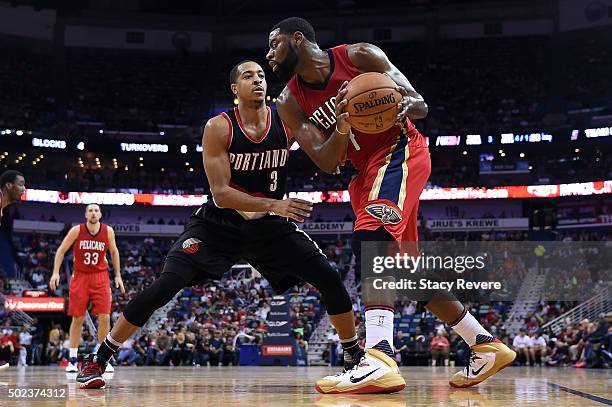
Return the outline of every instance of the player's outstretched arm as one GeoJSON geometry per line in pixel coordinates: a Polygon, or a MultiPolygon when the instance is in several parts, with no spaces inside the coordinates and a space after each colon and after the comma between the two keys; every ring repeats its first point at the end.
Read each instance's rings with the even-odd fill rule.
{"type": "Polygon", "coordinates": [[[289,128],[292,136],[318,167],[328,173],[334,173],[338,167],[345,159],[349,138],[350,126],[346,120],[349,114],[344,111],[347,103],[345,97],[348,83],[344,83],[341,88],[336,98],[336,127],[330,138],[326,139],[316,126],[310,122],[289,90],[285,88],[277,100],[277,109],[282,120],[289,128]]]}
{"type": "Polygon", "coordinates": [[[415,89],[403,73],[393,65],[384,52],[378,47],[372,44],[366,43],[358,43],[348,46],[348,55],[353,65],[363,72],[377,72],[386,74],[393,79],[398,86],[398,90],[404,96],[400,107],[402,110],[398,115],[398,120],[408,117],[412,120],[425,118],[428,113],[428,107],[423,98],[415,89]]]}
{"type": "Polygon", "coordinates": [[[229,185],[231,175],[229,155],[227,150],[230,130],[229,125],[223,117],[217,116],[208,121],[204,129],[202,139],[204,168],[207,176],[215,204],[219,207],[233,209],[246,212],[273,212],[278,215],[287,217],[302,222],[304,218],[309,217],[312,210],[312,203],[297,199],[288,199],[282,200],[260,197],[255,197],[234,188],[229,185]]]}
{"type": "Polygon", "coordinates": [[[72,227],[67,234],[58,248],[54,260],[54,265],[52,275],[50,281],[49,286],[52,291],[56,290],[59,283],[60,277],[59,272],[66,253],[74,243],[78,236],[79,232],[80,226],[77,225],[72,227]]]}
{"type": "Polygon", "coordinates": [[[108,229],[109,250],[114,271],[115,276],[114,279],[115,287],[120,289],[121,293],[125,295],[125,290],[123,282],[121,277],[120,254],[118,248],[116,244],[115,235],[114,229],[108,225],[108,229]]]}

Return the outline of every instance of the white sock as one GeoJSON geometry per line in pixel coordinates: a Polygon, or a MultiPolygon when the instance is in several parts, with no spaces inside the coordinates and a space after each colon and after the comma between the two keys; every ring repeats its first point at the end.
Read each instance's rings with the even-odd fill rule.
{"type": "Polygon", "coordinates": [[[365,310],[366,341],[365,346],[366,349],[372,348],[382,340],[386,340],[390,346],[393,346],[393,341],[394,325],[393,327],[394,314],[391,310],[377,308],[365,310]]]}
{"type": "Polygon", "coordinates": [[[485,339],[484,342],[489,342],[488,338],[479,338],[482,340],[478,342],[477,338],[479,335],[483,335],[492,339],[493,335],[486,330],[476,319],[468,310],[460,321],[452,327],[458,335],[462,337],[465,342],[471,347],[475,345],[479,342],[483,343],[482,339],[485,339]]]}
{"type": "Polygon", "coordinates": [[[69,358],[77,358],[78,352],[78,348],[69,348],[69,358]]]}

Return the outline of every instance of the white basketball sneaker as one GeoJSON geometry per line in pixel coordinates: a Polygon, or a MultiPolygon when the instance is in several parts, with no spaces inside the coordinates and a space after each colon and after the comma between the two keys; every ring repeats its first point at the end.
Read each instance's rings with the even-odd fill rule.
{"type": "Polygon", "coordinates": [[[79,371],[76,363],[73,363],[69,362],[65,369],[65,372],[70,373],[76,373],[79,371]]]}
{"type": "Polygon", "coordinates": [[[516,353],[496,338],[493,342],[482,343],[472,346],[469,364],[462,370],[458,372],[450,379],[449,384],[453,387],[460,387],[458,388],[470,387],[478,384],[511,364],[516,357],[516,353]]]}
{"type": "Polygon", "coordinates": [[[395,361],[384,353],[375,349],[367,349],[359,364],[356,365],[351,369],[335,375],[327,376],[322,379],[318,380],[315,387],[318,392],[326,394],[336,394],[340,393],[347,394],[384,393],[390,393],[400,391],[404,389],[406,385],[405,381],[401,375],[395,361]]]}

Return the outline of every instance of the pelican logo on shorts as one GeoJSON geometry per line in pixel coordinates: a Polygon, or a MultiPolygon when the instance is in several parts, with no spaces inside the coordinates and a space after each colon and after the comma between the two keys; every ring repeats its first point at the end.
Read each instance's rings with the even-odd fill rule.
{"type": "Polygon", "coordinates": [[[374,217],[379,219],[385,224],[392,224],[394,225],[399,223],[403,220],[401,216],[397,210],[385,204],[381,203],[374,204],[368,205],[365,209],[368,213],[374,217]]]}
{"type": "Polygon", "coordinates": [[[202,241],[196,238],[189,238],[183,242],[182,247],[183,252],[187,253],[188,254],[193,254],[197,253],[199,249],[199,245],[202,241]]]}

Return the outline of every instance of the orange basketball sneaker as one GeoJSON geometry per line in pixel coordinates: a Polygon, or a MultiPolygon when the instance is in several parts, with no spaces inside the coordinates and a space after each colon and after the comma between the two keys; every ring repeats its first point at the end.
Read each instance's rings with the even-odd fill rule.
{"type": "Polygon", "coordinates": [[[357,364],[351,369],[335,375],[327,376],[322,379],[318,380],[315,387],[318,392],[326,394],[340,394],[390,393],[403,390],[406,384],[395,361],[384,353],[375,349],[367,349],[359,364],[357,364]]]}
{"type": "Polygon", "coordinates": [[[495,339],[494,341],[475,345],[471,347],[470,360],[468,366],[454,375],[449,382],[450,386],[459,388],[470,387],[476,385],[503,369],[512,363],[516,357],[516,353],[499,340],[495,339]]]}

